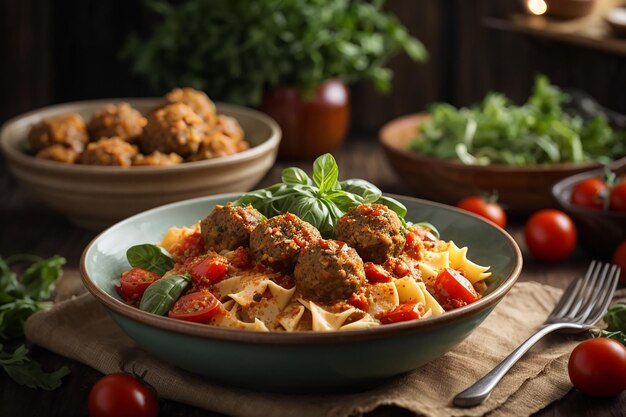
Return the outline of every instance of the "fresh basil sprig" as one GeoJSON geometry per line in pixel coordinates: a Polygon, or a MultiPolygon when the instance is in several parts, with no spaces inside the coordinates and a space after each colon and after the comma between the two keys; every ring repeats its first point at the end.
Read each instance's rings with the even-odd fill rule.
{"type": "Polygon", "coordinates": [[[336,223],[350,208],[365,203],[379,203],[385,205],[397,213],[404,225],[404,217],[407,212],[406,208],[403,204],[392,198],[383,196],[381,191],[374,185],[362,179],[351,179],[339,182],[339,169],[333,156],[328,153],[319,157],[314,161],[312,179],[302,169],[294,167],[285,168],[281,175],[282,182],[263,189],[253,191],[245,194],[235,201],[236,205],[252,205],[264,215],[269,218],[285,212],[290,212],[315,226],[325,238],[333,237],[336,223]]]}
{"type": "Polygon", "coordinates": [[[65,259],[59,256],[43,259],[37,256],[24,254],[11,256],[5,260],[0,256],[0,366],[16,383],[30,387],[51,390],[60,386],[62,377],[69,373],[68,368],[64,366],[55,371],[48,373],[43,371],[38,363],[27,356],[28,350],[24,344],[24,325],[28,317],[37,312],[51,307],[52,303],[48,300],[57,280],[63,274],[62,267],[65,263],[65,259]],[[29,265],[20,277],[10,268],[17,263],[29,265]]]}
{"type": "Polygon", "coordinates": [[[609,338],[618,341],[626,346],[626,304],[618,303],[612,305],[608,308],[607,312],[603,318],[604,321],[607,325],[606,329],[599,331],[591,332],[596,336],[609,338]]]}
{"type": "Polygon", "coordinates": [[[155,273],[160,276],[174,267],[174,261],[171,256],[158,246],[151,244],[141,244],[130,247],[126,253],[128,261],[131,266],[140,268],[155,273]]]}
{"type": "Polygon", "coordinates": [[[158,315],[165,315],[173,305],[190,283],[191,278],[188,274],[182,275],[173,275],[159,279],[152,283],[145,291],[141,299],[139,309],[158,315]]]}

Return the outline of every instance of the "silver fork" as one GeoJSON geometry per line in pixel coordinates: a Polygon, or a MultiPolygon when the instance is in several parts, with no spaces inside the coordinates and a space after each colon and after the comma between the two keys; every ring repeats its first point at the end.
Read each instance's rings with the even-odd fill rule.
{"type": "Polygon", "coordinates": [[[486,400],[499,382],[514,364],[536,343],[544,336],[553,331],[561,330],[575,333],[590,329],[603,317],[612,299],[619,278],[620,268],[615,265],[600,262],[592,261],[587,270],[585,276],[572,281],[553,310],[543,324],[539,327],[535,333],[524,342],[491,371],[468,388],[454,397],[454,405],[461,407],[469,407],[477,405],[486,400]]]}

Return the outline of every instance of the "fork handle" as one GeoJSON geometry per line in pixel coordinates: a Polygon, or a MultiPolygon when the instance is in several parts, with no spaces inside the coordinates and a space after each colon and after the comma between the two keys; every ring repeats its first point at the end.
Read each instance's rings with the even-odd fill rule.
{"type": "Polygon", "coordinates": [[[541,326],[538,330],[509,355],[492,370],[472,385],[454,397],[454,405],[461,407],[470,407],[478,405],[485,401],[499,382],[515,363],[534,345],[545,335],[559,329],[570,329],[581,330],[586,327],[578,324],[568,323],[554,323],[541,326]]]}

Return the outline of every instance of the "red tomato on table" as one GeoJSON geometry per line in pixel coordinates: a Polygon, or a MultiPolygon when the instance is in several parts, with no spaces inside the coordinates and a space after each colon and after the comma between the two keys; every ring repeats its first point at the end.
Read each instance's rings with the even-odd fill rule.
{"type": "Polygon", "coordinates": [[[461,200],[457,203],[457,207],[466,210],[489,220],[496,224],[502,228],[505,228],[507,223],[507,218],[504,210],[494,199],[479,197],[481,196],[471,196],[461,200]]]}
{"type": "Polygon", "coordinates": [[[131,270],[122,273],[120,280],[120,286],[118,287],[118,291],[123,298],[127,301],[134,301],[140,299],[148,286],[160,278],[157,274],[134,266],[131,270]]]}
{"type": "Polygon", "coordinates": [[[577,233],[575,225],[569,216],[562,211],[551,209],[545,209],[537,212],[530,217],[525,226],[524,231],[525,240],[529,250],[533,256],[540,260],[553,262],[563,260],[570,256],[576,248],[577,240],[577,233]]]}
{"type": "Polygon", "coordinates": [[[178,299],[168,313],[168,317],[176,319],[201,323],[206,323],[212,318],[220,314],[222,310],[219,302],[216,297],[207,290],[201,290],[201,291],[190,293],[178,299]]]}
{"type": "Polygon", "coordinates": [[[156,395],[143,383],[138,379],[128,374],[122,373],[116,373],[103,376],[92,388],[88,397],[88,413],[89,417],[156,417],[158,414],[158,403],[156,395]]]}
{"type": "Polygon", "coordinates": [[[611,189],[609,201],[609,209],[615,211],[626,212],[626,181],[614,185],[611,189]]]}
{"type": "Polygon", "coordinates": [[[607,185],[599,178],[595,177],[593,178],[589,178],[578,183],[573,187],[571,197],[571,203],[578,206],[589,207],[587,208],[603,209],[607,191],[607,185]]]}
{"type": "Polygon", "coordinates": [[[568,370],[570,379],[575,387],[586,394],[594,396],[615,396],[626,389],[626,347],[617,341],[606,338],[593,338],[585,341],[576,346],[570,356],[568,363],[568,370]]]}
{"type": "Polygon", "coordinates": [[[626,283],[626,241],[622,241],[617,247],[614,251],[612,257],[612,263],[620,267],[621,269],[620,279],[619,279],[621,283],[626,283]]]}

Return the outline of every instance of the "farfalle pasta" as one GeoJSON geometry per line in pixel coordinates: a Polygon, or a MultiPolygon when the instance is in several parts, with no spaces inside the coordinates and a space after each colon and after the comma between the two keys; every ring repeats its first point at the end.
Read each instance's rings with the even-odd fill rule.
{"type": "Polygon", "coordinates": [[[267,219],[251,206],[240,206],[229,204],[216,206],[206,218],[191,227],[170,227],[157,246],[141,245],[129,249],[129,259],[133,268],[122,275],[118,291],[124,300],[145,310],[173,318],[216,326],[255,331],[339,331],[361,329],[437,316],[476,301],[486,289],[484,281],[490,276],[489,267],[476,264],[467,258],[468,249],[438,238],[425,227],[404,224],[395,213],[382,204],[360,204],[350,209],[339,219],[332,239],[325,239],[314,226],[291,213],[284,213],[267,219]]]}

